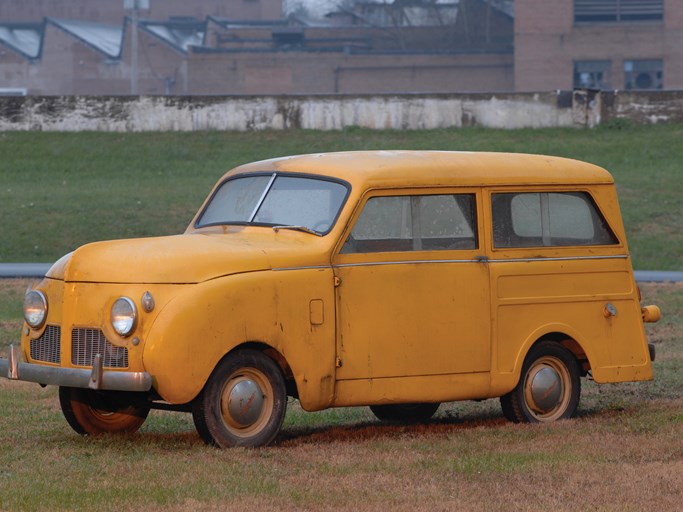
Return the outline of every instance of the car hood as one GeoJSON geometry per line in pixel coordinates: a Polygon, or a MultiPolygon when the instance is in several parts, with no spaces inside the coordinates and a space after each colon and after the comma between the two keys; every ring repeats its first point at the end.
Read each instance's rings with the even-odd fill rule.
{"type": "Polygon", "coordinates": [[[254,235],[234,234],[212,234],[193,233],[173,236],[100,242],[88,244],[65,256],[53,265],[46,277],[72,282],[127,283],[172,283],[181,284],[196,283],[226,275],[271,269],[275,267],[309,264],[315,253],[304,241],[312,235],[301,234],[282,236],[278,234],[254,235]]]}

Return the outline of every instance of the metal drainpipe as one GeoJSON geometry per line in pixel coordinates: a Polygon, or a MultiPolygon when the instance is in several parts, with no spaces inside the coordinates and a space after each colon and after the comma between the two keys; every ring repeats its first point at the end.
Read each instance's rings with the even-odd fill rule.
{"type": "Polygon", "coordinates": [[[138,35],[137,26],[138,16],[137,1],[135,1],[132,11],[132,27],[131,50],[131,95],[136,96],[138,93],[138,35]]]}

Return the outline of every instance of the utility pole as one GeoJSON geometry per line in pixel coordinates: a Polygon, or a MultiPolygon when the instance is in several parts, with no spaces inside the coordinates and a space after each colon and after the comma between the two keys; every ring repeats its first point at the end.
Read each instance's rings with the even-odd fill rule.
{"type": "Polygon", "coordinates": [[[149,6],[150,0],[124,0],[124,10],[128,10],[131,11],[131,68],[130,76],[131,82],[131,95],[138,96],[138,15],[140,10],[149,10],[149,6]]]}

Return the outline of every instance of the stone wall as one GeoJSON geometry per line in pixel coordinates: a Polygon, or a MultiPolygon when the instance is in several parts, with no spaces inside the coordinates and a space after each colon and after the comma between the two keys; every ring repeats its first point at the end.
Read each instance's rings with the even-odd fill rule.
{"type": "Polygon", "coordinates": [[[542,93],[398,95],[247,96],[166,96],[140,97],[48,96],[0,97],[0,131],[167,131],[305,129],[336,130],[354,126],[376,129],[426,129],[474,126],[506,129],[556,127],[591,127],[616,119],[629,119],[638,123],[683,122],[683,91],[649,92],[633,92],[559,91],[542,93]]]}

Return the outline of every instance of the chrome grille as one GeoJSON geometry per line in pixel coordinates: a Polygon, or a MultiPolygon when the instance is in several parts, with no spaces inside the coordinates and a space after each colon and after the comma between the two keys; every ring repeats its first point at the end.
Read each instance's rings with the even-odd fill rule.
{"type": "Polygon", "coordinates": [[[42,335],[38,338],[30,341],[30,356],[33,360],[59,364],[61,361],[61,352],[60,348],[61,342],[61,332],[59,326],[51,325],[47,325],[42,335]]]}
{"type": "Polygon", "coordinates": [[[114,368],[128,368],[128,349],[116,346],[110,343],[99,329],[89,328],[74,328],[72,331],[72,364],[79,366],[92,366],[96,354],[101,354],[103,358],[103,366],[114,368]]]}

